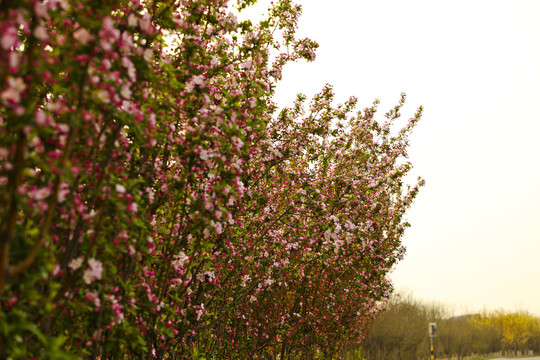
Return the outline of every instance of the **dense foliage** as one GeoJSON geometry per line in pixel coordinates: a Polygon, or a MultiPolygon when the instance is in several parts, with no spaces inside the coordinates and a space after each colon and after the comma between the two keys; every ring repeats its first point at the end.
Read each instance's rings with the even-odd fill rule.
{"type": "Polygon", "coordinates": [[[140,1],[82,0],[1,0],[0,9],[0,269],[0,331],[0,358],[194,358],[200,355],[215,359],[332,356],[349,340],[359,338],[390,292],[386,272],[404,254],[400,239],[407,224],[401,219],[419,189],[402,184],[411,164],[404,161],[410,131],[420,118],[421,110],[397,132],[392,126],[404,102],[404,96],[382,123],[374,119],[377,103],[362,111],[355,111],[356,98],[334,107],[332,87],[327,86],[308,104],[301,94],[291,107],[278,111],[271,98],[284,64],[300,59],[315,60],[316,42],[294,37],[300,7],[286,0],[276,2],[261,23],[238,22],[235,14],[255,1],[240,0],[234,5],[225,0],[140,1]]]}

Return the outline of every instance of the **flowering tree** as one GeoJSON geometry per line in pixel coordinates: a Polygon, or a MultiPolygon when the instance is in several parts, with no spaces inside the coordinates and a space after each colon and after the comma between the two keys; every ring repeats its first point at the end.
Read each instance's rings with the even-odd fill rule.
{"type": "Polygon", "coordinates": [[[108,358],[192,358],[202,354],[216,358],[332,355],[345,340],[359,337],[391,287],[384,275],[403,253],[399,240],[406,225],[401,219],[419,188],[404,189],[402,180],[411,165],[400,160],[406,155],[407,135],[420,117],[420,111],[394,136],[391,124],[397,118],[404,99],[380,123],[374,120],[376,105],[354,115],[355,98],[334,108],[332,89],[327,85],[306,110],[305,97],[299,96],[293,107],[278,112],[271,99],[285,63],[301,59],[314,60],[317,43],[294,37],[300,8],[287,0],[278,1],[269,11],[267,19],[255,25],[248,21],[239,23],[234,14],[255,1],[241,0],[230,6],[227,0],[137,1],[3,0],[0,4],[1,47],[0,60],[0,274],[0,357],[108,358]]]}

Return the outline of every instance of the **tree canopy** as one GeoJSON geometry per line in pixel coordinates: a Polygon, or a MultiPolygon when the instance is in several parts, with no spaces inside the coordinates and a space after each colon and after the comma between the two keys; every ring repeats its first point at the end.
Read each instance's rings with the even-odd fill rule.
{"type": "Polygon", "coordinates": [[[385,274],[404,254],[400,239],[407,224],[402,218],[422,184],[406,186],[403,179],[412,166],[405,160],[409,134],[421,115],[421,109],[396,132],[393,123],[398,118],[406,96],[380,120],[376,120],[377,103],[358,112],[355,98],[335,106],[332,86],[326,85],[310,102],[301,94],[282,110],[271,101],[284,65],[295,60],[315,60],[316,42],[296,37],[295,32],[301,8],[287,0],[276,1],[262,22],[238,21],[235,15],[255,1],[199,0],[164,1],[2,0],[0,4],[0,104],[0,273],[0,336],[0,358],[127,358],[267,358],[332,357],[347,341],[360,338],[392,288],[385,274]]]}

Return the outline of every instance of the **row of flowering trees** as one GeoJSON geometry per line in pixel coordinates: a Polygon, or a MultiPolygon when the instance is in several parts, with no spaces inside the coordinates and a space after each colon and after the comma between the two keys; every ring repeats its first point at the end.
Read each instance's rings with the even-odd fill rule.
{"type": "Polygon", "coordinates": [[[266,19],[257,24],[238,21],[235,15],[255,1],[199,0],[160,1],[156,0],[1,0],[0,5],[0,272],[0,358],[132,358],[266,358],[331,357],[345,342],[360,337],[391,289],[385,274],[404,252],[399,240],[407,224],[401,219],[419,189],[402,184],[410,165],[405,160],[408,135],[420,117],[421,110],[398,131],[392,131],[405,97],[381,122],[375,120],[376,105],[356,113],[354,99],[334,107],[332,87],[327,86],[309,102],[300,94],[292,106],[279,111],[271,99],[284,64],[300,59],[314,60],[317,43],[294,36],[301,9],[287,0],[274,3],[266,19]]]}

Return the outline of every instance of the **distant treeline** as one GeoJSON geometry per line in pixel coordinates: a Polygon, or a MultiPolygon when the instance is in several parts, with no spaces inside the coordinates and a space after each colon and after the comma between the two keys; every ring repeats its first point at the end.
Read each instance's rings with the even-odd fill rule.
{"type": "MultiPolygon", "coordinates": [[[[434,321],[437,325],[436,337],[434,337],[434,350],[436,359],[461,359],[472,356],[481,357],[512,355],[531,355],[540,353],[540,319],[525,312],[513,313],[502,311],[488,312],[462,316],[452,316],[449,310],[443,305],[423,303],[409,296],[403,297],[394,296],[387,305],[387,309],[374,321],[366,338],[362,343],[358,345],[366,360],[407,360],[428,359],[430,352],[430,339],[428,335],[428,324],[434,321]]],[[[349,354],[356,354],[355,358],[360,358],[359,353],[351,346],[349,354]]]]}

